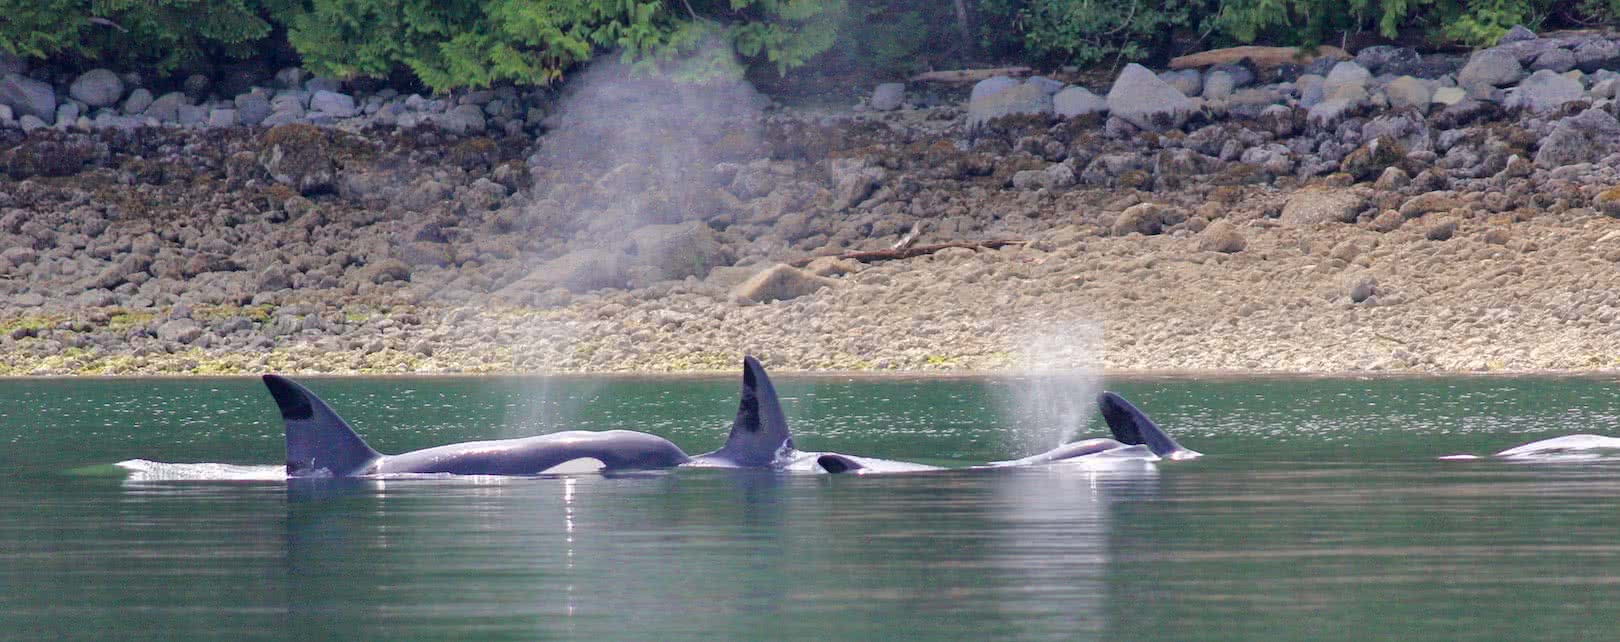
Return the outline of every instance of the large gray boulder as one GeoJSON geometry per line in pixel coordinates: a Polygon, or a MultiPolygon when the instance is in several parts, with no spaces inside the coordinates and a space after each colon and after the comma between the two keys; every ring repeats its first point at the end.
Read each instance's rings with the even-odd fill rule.
{"type": "Polygon", "coordinates": [[[682,279],[690,275],[702,279],[716,266],[729,264],[732,259],[709,226],[701,222],[694,221],[678,224],[644,226],[630,232],[625,250],[634,257],[634,263],[654,268],[654,280],[682,279]]]}
{"type": "Polygon", "coordinates": [[[1501,45],[1538,39],[1538,35],[1523,25],[1515,25],[1500,36],[1496,44],[1501,45]]]}
{"type": "Polygon", "coordinates": [[[1062,118],[1072,118],[1094,114],[1101,114],[1107,111],[1107,101],[1082,86],[1068,86],[1053,96],[1053,104],[1056,115],[1062,118]]]}
{"type": "Polygon", "coordinates": [[[1372,80],[1371,72],[1354,62],[1342,61],[1334,65],[1325,78],[1323,84],[1324,95],[1326,99],[1346,98],[1350,95],[1357,95],[1366,96],[1368,83],[1372,80]]]}
{"type": "Polygon", "coordinates": [[[27,115],[35,116],[48,124],[54,121],[57,101],[54,92],[49,84],[14,73],[0,77],[0,104],[10,106],[18,118],[27,115]]]}
{"type": "Polygon", "coordinates": [[[1579,81],[1559,73],[1546,69],[1537,71],[1510,92],[1504,105],[1510,109],[1525,109],[1537,113],[1553,111],[1565,104],[1584,98],[1584,89],[1579,81]]]}
{"type": "Polygon", "coordinates": [[[1568,71],[1576,66],[1577,60],[1575,54],[1571,50],[1560,48],[1546,50],[1536,55],[1528,64],[1529,69],[1533,71],[1546,70],[1561,73],[1568,71]]]}
{"type": "Polygon", "coordinates": [[[1054,94],[1062,90],[1065,86],[1064,82],[1041,76],[1032,76],[1024,81],[1024,84],[1035,85],[1049,95],[1054,94]]]}
{"type": "Polygon", "coordinates": [[[1185,69],[1177,71],[1167,71],[1159,74],[1160,79],[1189,97],[1202,95],[1204,79],[1203,75],[1198,69],[1185,69]]]}
{"type": "Polygon", "coordinates": [[[453,133],[467,135],[474,135],[483,133],[486,128],[485,112],[478,105],[464,104],[457,107],[442,115],[435,117],[432,121],[440,128],[453,133]]]}
{"type": "Polygon", "coordinates": [[[1357,52],[1354,61],[1375,75],[1414,75],[1422,63],[1422,56],[1415,49],[1392,45],[1375,45],[1364,48],[1357,52]]]}
{"type": "Polygon", "coordinates": [[[1614,116],[1599,108],[1590,108],[1577,115],[1562,119],[1556,123],[1551,134],[1544,138],[1535,157],[1535,166],[1545,169],[1580,163],[1597,162],[1620,147],[1620,123],[1614,116]]]}
{"type": "Polygon", "coordinates": [[[75,99],[85,103],[91,107],[105,107],[115,104],[123,95],[123,82],[113,71],[103,68],[96,68],[79,75],[69,86],[69,95],[75,99]]]}
{"type": "Polygon", "coordinates": [[[243,125],[258,125],[272,114],[272,110],[269,100],[260,93],[251,92],[238,95],[234,98],[238,119],[243,125]]]}
{"type": "Polygon", "coordinates": [[[1005,90],[970,99],[968,113],[968,124],[970,128],[981,126],[997,118],[1018,115],[1051,115],[1053,111],[1053,96],[1044,91],[1042,85],[1030,83],[1021,83],[1005,90]]]}
{"type": "Polygon", "coordinates": [[[207,122],[208,126],[217,128],[224,127],[231,127],[239,124],[239,113],[237,109],[213,109],[209,111],[207,122]]]}
{"type": "Polygon", "coordinates": [[[1384,91],[1392,108],[1399,109],[1415,109],[1422,113],[1427,110],[1433,99],[1433,89],[1428,82],[1409,76],[1401,76],[1385,84],[1384,91]]]}
{"type": "Polygon", "coordinates": [[[772,301],[789,300],[814,293],[824,287],[836,287],[838,281],[795,268],[785,264],[778,264],[754,275],[733,289],[731,294],[738,303],[756,302],[761,303],[772,301]]]}
{"type": "Polygon", "coordinates": [[[1314,105],[1307,111],[1306,120],[1309,125],[1324,130],[1330,130],[1357,110],[1358,104],[1343,98],[1336,98],[1320,102],[1314,105]]]}
{"type": "Polygon", "coordinates": [[[348,118],[354,116],[357,112],[354,99],[349,95],[326,90],[320,90],[311,95],[309,110],[323,113],[334,118],[348,118]]]}
{"type": "Polygon", "coordinates": [[[1002,92],[1022,84],[1021,82],[1013,78],[1005,76],[996,76],[976,82],[970,93],[970,102],[1002,92]]]}
{"type": "Polygon", "coordinates": [[[1162,131],[1177,129],[1184,125],[1194,110],[1194,103],[1183,93],[1165,82],[1152,72],[1139,64],[1131,63],[1126,66],[1115,81],[1107,96],[1107,105],[1112,116],[1118,117],[1142,129],[1153,131],[1162,131]]]}
{"type": "Polygon", "coordinates": [[[1597,38],[1584,41],[1575,47],[1573,51],[1576,67],[1585,72],[1590,73],[1606,69],[1613,69],[1620,65],[1620,43],[1607,39],[1597,38]]]}
{"type": "Polygon", "coordinates": [[[899,108],[902,104],[904,96],[905,87],[904,83],[882,83],[875,87],[869,102],[871,108],[877,111],[891,111],[899,108]]]}
{"type": "Polygon", "coordinates": [[[1237,87],[1236,82],[1232,74],[1222,70],[1212,70],[1205,79],[1203,85],[1202,97],[1206,100],[1220,100],[1229,97],[1237,87]]]}
{"type": "Polygon", "coordinates": [[[1515,55],[1495,48],[1477,52],[1458,73],[1457,82],[1462,87],[1479,86],[1499,87],[1517,83],[1524,75],[1524,70],[1515,55]]]}
{"type": "Polygon", "coordinates": [[[142,114],[154,101],[154,97],[148,89],[142,87],[134,89],[125,100],[121,109],[124,114],[132,116],[142,114]]]}
{"type": "Polygon", "coordinates": [[[189,104],[189,100],[183,92],[169,92],[159,97],[150,104],[143,113],[162,122],[177,122],[179,117],[179,107],[189,104]]]}
{"type": "Polygon", "coordinates": [[[1411,112],[1393,112],[1370,118],[1361,128],[1361,140],[1369,142],[1381,138],[1388,138],[1400,145],[1402,155],[1413,152],[1434,150],[1433,137],[1427,120],[1417,113],[1411,112]]]}

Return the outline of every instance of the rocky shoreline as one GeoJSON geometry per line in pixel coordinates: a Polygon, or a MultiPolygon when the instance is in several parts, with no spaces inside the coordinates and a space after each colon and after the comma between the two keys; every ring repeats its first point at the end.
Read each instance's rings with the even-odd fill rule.
{"type": "Polygon", "coordinates": [[[1264,66],[1251,59],[1161,73],[1130,65],[1106,88],[1042,78],[989,78],[941,105],[926,88],[883,86],[853,111],[776,106],[741,83],[670,86],[605,67],[573,80],[565,92],[490,91],[438,99],[371,93],[283,73],[246,92],[290,115],[270,125],[211,117],[244,96],[167,94],[177,117],[126,112],[137,88],[63,78],[51,83],[12,73],[1,86],[0,167],[0,375],[730,371],[745,351],[781,371],[933,371],[1089,367],[1146,372],[1212,371],[1258,373],[1614,371],[1620,363],[1620,72],[1620,41],[1605,33],[1539,37],[1517,29],[1497,47],[1466,56],[1427,56],[1390,46],[1264,66]],[[981,240],[1022,240],[996,249],[951,248],[900,260],[864,262],[839,254],[981,240]],[[182,125],[178,103],[210,115],[182,125]],[[46,120],[39,85],[55,99],[46,120]]]}

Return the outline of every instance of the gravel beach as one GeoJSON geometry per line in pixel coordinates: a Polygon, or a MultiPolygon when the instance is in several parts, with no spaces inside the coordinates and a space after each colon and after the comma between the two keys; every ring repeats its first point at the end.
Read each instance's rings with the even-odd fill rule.
{"type": "MultiPolygon", "coordinates": [[[[1010,77],[949,91],[885,87],[856,109],[781,107],[741,84],[666,91],[594,71],[557,95],[485,92],[432,102],[421,97],[320,96],[341,118],[308,109],[280,124],[117,121],[0,118],[0,201],[0,375],[730,371],[746,352],[778,371],[929,371],[1091,367],[1115,370],[1272,373],[1620,371],[1620,77],[1612,60],[1558,70],[1533,68],[1551,49],[1592,50],[1590,37],[1506,45],[1413,71],[1361,56],[1232,77],[1236,70],[1204,69],[1192,93],[1184,74],[1130,66],[1107,88],[1010,77]],[[998,248],[954,247],[894,260],[838,258],[851,252],[1017,240],[998,248]]],[[[317,93],[283,87],[261,93],[285,106],[317,93]]]]}

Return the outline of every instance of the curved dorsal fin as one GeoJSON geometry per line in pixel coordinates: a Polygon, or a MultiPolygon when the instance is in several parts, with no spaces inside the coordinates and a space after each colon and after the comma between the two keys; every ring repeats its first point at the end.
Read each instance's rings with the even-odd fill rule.
{"type": "Polygon", "coordinates": [[[739,466],[758,467],[772,465],[779,451],[793,447],[785,416],[773,386],[760,363],[754,357],[746,356],[743,363],[743,373],[738,411],[725,445],[713,454],[726,459],[739,466]]]}
{"type": "Polygon", "coordinates": [[[1130,445],[1146,445],[1156,456],[1165,457],[1184,450],[1179,444],[1132,404],[1116,393],[1105,391],[1098,396],[1098,404],[1102,415],[1117,441],[1130,445]]]}
{"type": "Polygon", "coordinates": [[[853,472],[861,470],[865,467],[857,461],[847,456],[834,453],[821,454],[817,459],[817,464],[820,468],[828,473],[837,474],[853,472]]]}
{"type": "Polygon", "coordinates": [[[285,427],[286,460],[287,474],[293,477],[325,475],[341,477],[359,474],[381,455],[366,444],[350,426],[323,401],[302,386],[284,377],[267,373],[262,379],[278,405],[285,427]]]}

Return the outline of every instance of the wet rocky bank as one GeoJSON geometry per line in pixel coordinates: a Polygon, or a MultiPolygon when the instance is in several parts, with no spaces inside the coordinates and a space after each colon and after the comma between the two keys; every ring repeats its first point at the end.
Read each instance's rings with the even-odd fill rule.
{"type": "MultiPolygon", "coordinates": [[[[1086,365],[1143,371],[1342,372],[1580,371],[1620,369],[1620,73],[1620,43],[1604,33],[1543,37],[1515,32],[1500,46],[1467,56],[1428,56],[1395,47],[1268,66],[1245,60],[1168,73],[1127,66],[1109,86],[1084,87],[1046,78],[992,78],[954,94],[923,86],[882,87],[855,110],[798,109],[775,104],[741,84],[654,86],[612,70],[590,73],[560,93],[482,92],[435,99],[361,92],[280,74],[251,91],[288,114],[282,122],[183,122],[54,106],[51,119],[0,118],[0,375],[141,373],[682,371],[731,369],[745,351],[782,370],[974,370],[1086,365]],[[995,249],[955,247],[900,260],[837,258],[851,252],[992,240],[1021,240],[995,249]]],[[[234,96],[170,98],[214,113],[234,96]]],[[[120,85],[118,95],[79,93],[114,106],[134,92],[120,85]]],[[[0,86],[0,105],[22,95],[0,86]]]]}

